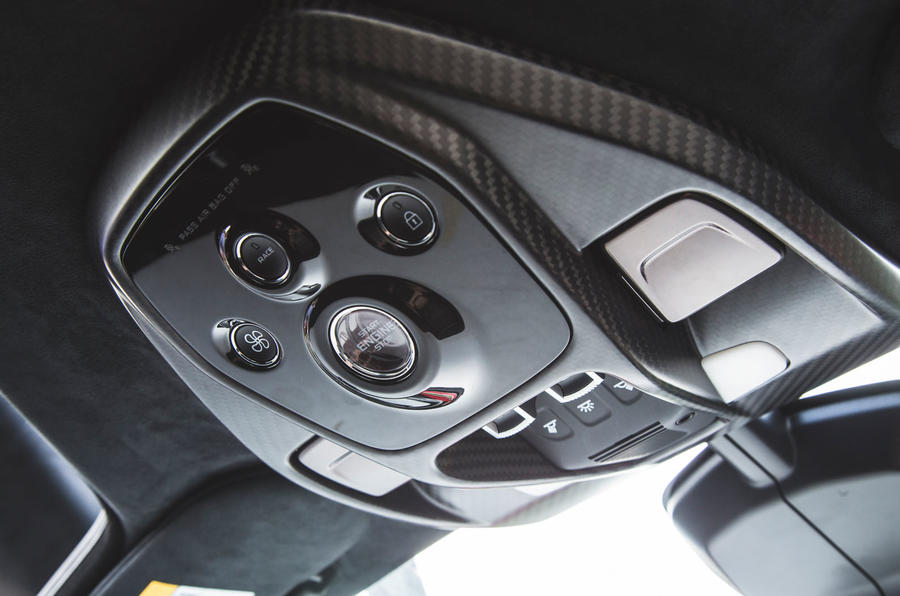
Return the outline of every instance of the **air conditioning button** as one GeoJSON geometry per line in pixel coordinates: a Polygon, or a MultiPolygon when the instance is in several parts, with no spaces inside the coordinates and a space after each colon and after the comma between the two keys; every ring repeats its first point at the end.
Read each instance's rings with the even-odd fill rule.
{"type": "Polygon", "coordinates": [[[278,341],[268,330],[254,323],[244,322],[231,327],[228,338],[233,357],[231,358],[250,368],[271,368],[277,365],[281,357],[281,351],[278,341]]]}

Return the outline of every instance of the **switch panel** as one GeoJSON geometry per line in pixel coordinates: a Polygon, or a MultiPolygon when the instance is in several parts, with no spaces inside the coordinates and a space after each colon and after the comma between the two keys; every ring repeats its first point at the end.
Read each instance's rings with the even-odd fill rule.
{"type": "Polygon", "coordinates": [[[123,263],[134,282],[179,337],[226,382],[251,396],[286,408],[310,423],[309,431],[327,430],[372,448],[392,450],[415,446],[455,426],[520,386],[552,362],[565,349],[571,333],[566,319],[549,295],[467,205],[449,183],[417,161],[361,133],[279,102],[261,102],[247,108],[222,126],[169,183],[143,217],[124,248],[123,263]]]}
{"type": "Polygon", "coordinates": [[[634,461],[653,454],[704,428],[713,422],[715,416],[679,407],[645,394],[624,380],[608,375],[591,372],[570,376],[520,408],[536,412],[535,421],[521,432],[521,436],[546,458],[562,469],[573,470],[588,468],[596,465],[634,461]],[[567,393],[566,388],[574,390],[567,393]]]}

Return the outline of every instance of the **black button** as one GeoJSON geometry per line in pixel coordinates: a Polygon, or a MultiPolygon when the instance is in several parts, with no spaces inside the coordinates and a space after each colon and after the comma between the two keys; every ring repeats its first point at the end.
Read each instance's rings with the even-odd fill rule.
{"type": "Polygon", "coordinates": [[[251,323],[242,323],[232,328],[229,337],[232,351],[241,363],[257,368],[270,368],[276,365],[280,359],[280,348],[276,339],[269,331],[258,325],[251,323]]]}
{"type": "Polygon", "coordinates": [[[368,380],[385,382],[399,380],[412,371],[416,362],[416,347],[411,335],[405,326],[395,317],[383,310],[369,306],[352,306],[344,309],[335,314],[330,323],[329,336],[332,349],[343,365],[356,375],[368,380]]]}
{"type": "Polygon", "coordinates": [[[552,409],[539,409],[535,421],[531,424],[531,428],[535,428],[543,437],[553,440],[560,440],[568,438],[572,433],[571,429],[552,409]]]}
{"type": "Polygon", "coordinates": [[[548,389],[548,391],[554,398],[563,403],[567,403],[570,400],[578,398],[576,396],[587,394],[602,383],[603,379],[595,373],[579,373],[571,376],[548,389]]]}
{"type": "Polygon", "coordinates": [[[610,417],[611,411],[603,402],[599,400],[594,391],[586,395],[565,404],[568,410],[574,414],[581,422],[587,425],[594,425],[610,417]]]}
{"type": "Polygon", "coordinates": [[[380,201],[376,208],[376,218],[382,231],[392,243],[401,247],[414,247],[424,245],[432,241],[436,233],[436,219],[432,208],[424,199],[405,191],[397,191],[388,194],[380,201]]]}
{"type": "Polygon", "coordinates": [[[583,390],[593,383],[594,379],[585,373],[581,373],[572,376],[559,383],[555,388],[560,395],[564,397],[571,395],[583,390]]]}
{"type": "Polygon", "coordinates": [[[264,234],[256,233],[247,233],[238,238],[234,246],[234,253],[240,269],[237,273],[245,279],[254,283],[271,286],[278,285],[286,281],[290,274],[290,260],[287,252],[281,244],[273,238],[264,234]]]}
{"type": "Polygon", "coordinates": [[[515,408],[502,414],[489,423],[484,428],[487,432],[496,438],[505,438],[513,435],[527,427],[533,420],[530,415],[526,418],[524,409],[519,408],[515,408]]]}
{"type": "Polygon", "coordinates": [[[637,401],[643,394],[626,381],[610,376],[606,376],[602,385],[615,396],[618,400],[624,404],[629,405],[637,401]]]}

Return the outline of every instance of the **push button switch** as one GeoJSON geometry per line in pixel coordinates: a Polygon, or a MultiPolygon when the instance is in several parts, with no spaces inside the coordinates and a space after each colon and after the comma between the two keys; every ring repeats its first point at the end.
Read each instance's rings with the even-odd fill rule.
{"type": "Polygon", "coordinates": [[[244,322],[232,327],[229,334],[229,341],[233,357],[237,359],[239,363],[251,368],[270,368],[277,365],[281,357],[280,345],[274,335],[264,328],[254,323],[244,322]]]}
{"type": "Polygon", "coordinates": [[[391,382],[399,381],[410,373],[415,366],[417,357],[416,346],[409,331],[402,322],[384,310],[370,306],[353,306],[344,309],[335,314],[331,321],[329,329],[329,337],[332,349],[342,364],[357,376],[370,381],[391,382]]]}
{"type": "Polygon", "coordinates": [[[234,244],[234,256],[239,267],[238,274],[246,280],[259,285],[268,286],[276,286],[282,284],[289,278],[291,270],[291,263],[287,251],[278,241],[267,235],[259,233],[248,233],[239,237],[234,244]]]}
{"type": "Polygon", "coordinates": [[[428,244],[435,238],[437,227],[436,218],[433,209],[423,198],[406,191],[395,191],[384,196],[376,206],[376,219],[381,230],[390,242],[401,248],[421,247],[428,244]]]}
{"type": "Polygon", "coordinates": [[[582,423],[590,426],[598,423],[610,417],[611,411],[598,397],[595,393],[591,393],[576,400],[566,403],[566,407],[582,423]]]}
{"type": "Polygon", "coordinates": [[[617,400],[626,405],[631,405],[640,399],[643,394],[631,384],[623,380],[611,376],[607,376],[602,386],[606,388],[617,400]]]}

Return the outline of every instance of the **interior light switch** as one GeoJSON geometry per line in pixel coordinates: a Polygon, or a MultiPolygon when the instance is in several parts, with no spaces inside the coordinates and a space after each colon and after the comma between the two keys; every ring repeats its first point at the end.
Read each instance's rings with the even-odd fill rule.
{"type": "Polygon", "coordinates": [[[694,199],[682,199],[655,212],[627,229],[606,243],[606,250],[623,270],[635,288],[643,294],[669,322],[677,322],[689,316],[780,261],[781,253],[730,217],[710,206],[694,199]]]}

